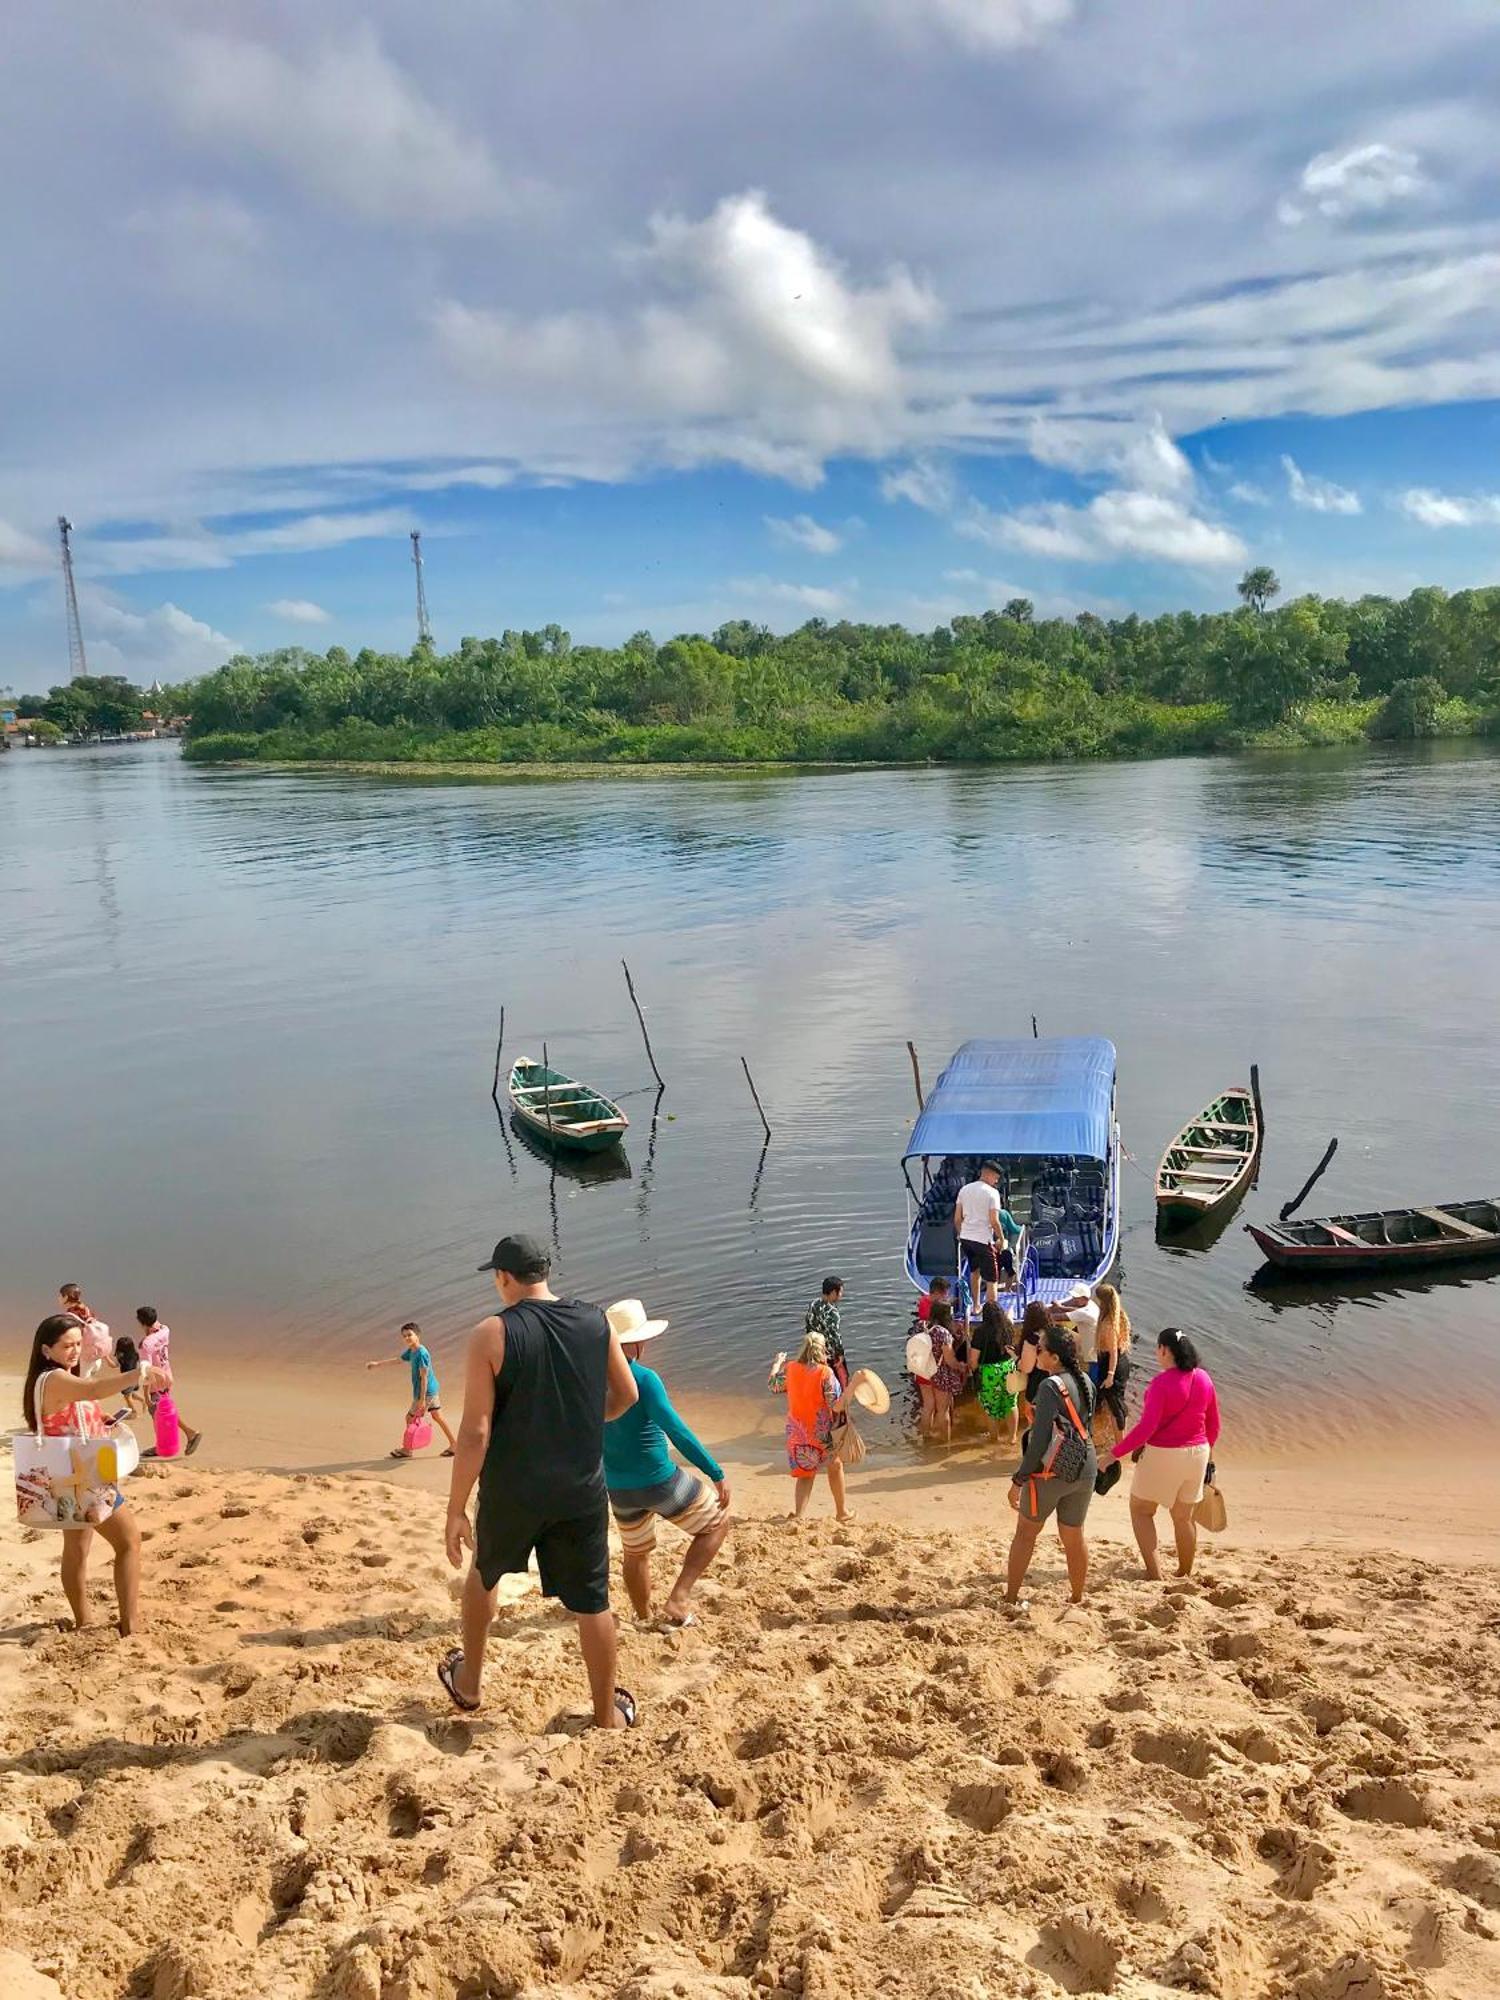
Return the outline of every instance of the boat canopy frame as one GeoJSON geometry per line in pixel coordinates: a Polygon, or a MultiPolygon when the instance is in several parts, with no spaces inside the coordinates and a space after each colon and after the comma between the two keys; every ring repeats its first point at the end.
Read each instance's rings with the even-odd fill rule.
{"type": "Polygon", "coordinates": [[[908,1163],[943,1158],[1084,1158],[1106,1163],[1112,1152],[1117,1058],[1114,1044],[1102,1037],[975,1039],[964,1043],[941,1073],[914,1124],[903,1158],[903,1174],[914,1195],[908,1163]]]}

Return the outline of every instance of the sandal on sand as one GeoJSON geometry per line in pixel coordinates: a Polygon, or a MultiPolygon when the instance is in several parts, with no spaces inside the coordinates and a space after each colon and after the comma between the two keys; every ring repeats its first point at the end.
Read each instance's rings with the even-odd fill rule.
{"type": "Polygon", "coordinates": [[[462,1649],[455,1648],[446,1655],[437,1667],[438,1678],[455,1706],[463,1712],[474,1712],[481,1706],[480,1702],[463,1696],[458,1690],[456,1684],[456,1671],[463,1662],[462,1649]]]}
{"type": "Polygon", "coordinates": [[[614,1694],[614,1704],[621,1715],[625,1729],[631,1729],[637,1726],[637,1705],[634,1697],[628,1690],[617,1687],[614,1694]]]}
{"type": "Polygon", "coordinates": [[[202,1442],[202,1432],[195,1432],[186,1444],[184,1456],[192,1456],[202,1442]]]}
{"type": "Polygon", "coordinates": [[[394,1459],[403,1460],[410,1459],[414,1454],[402,1448],[392,1448],[388,1455],[394,1459]]]}
{"type": "Polygon", "coordinates": [[[455,1457],[455,1452],[453,1448],[449,1447],[444,1449],[440,1455],[443,1459],[451,1459],[455,1457]]]}
{"type": "Polygon", "coordinates": [[[695,1613],[689,1612],[679,1619],[664,1617],[657,1621],[660,1630],[679,1631],[698,1626],[698,1620],[695,1613]]]}

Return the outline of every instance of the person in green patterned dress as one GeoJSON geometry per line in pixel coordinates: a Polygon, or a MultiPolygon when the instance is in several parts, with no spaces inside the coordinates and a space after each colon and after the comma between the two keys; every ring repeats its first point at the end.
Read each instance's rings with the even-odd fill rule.
{"type": "Polygon", "coordinates": [[[978,1370],[977,1399],[989,1423],[993,1442],[1000,1442],[1002,1424],[1009,1427],[1008,1443],[1014,1447],[1018,1442],[1018,1396],[1004,1386],[1016,1365],[1017,1334],[1013,1323],[1003,1308],[993,1301],[987,1301],[982,1310],[978,1342],[978,1370]]]}

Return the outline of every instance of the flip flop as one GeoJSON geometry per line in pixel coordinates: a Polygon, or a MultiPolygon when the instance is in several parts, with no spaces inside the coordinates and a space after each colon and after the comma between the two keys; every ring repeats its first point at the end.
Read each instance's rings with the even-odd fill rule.
{"type": "Polygon", "coordinates": [[[188,1442],[185,1448],[184,1456],[192,1456],[202,1442],[202,1432],[196,1432],[188,1442]]]}
{"type": "Polygon", "coordinates": [[[439,1664],[436,1671],[439,1679],[454,1705],[463,1712],[475,1712],[481,1705],[479,1701],[469,1699],[460,1694],[455,1683],[456,1670],[463,1662],[462,1649],[456,1648],[448,1653],[439,1664]]]}
{"type": "Polygon", "coordinates": [[[440,1456],[445,1459],[451,1459],[455,1457],[455,1453],[454,1449],[450,1447],[443,1450],[440,1456]]]}
{"type": "Polygon", "coordinates": [[[657,1621],[660,1629],[678,1631],[696,1627],[699,1622],[695,1614],[689,1612],[680,1619],[675,1619],[664,1617],[657,1621]]]}
{"type": "Polygon", "coordinates": [[[624,1727],[628,1730],[636,1727],[638,1718],[636,1701],[633,1695],[626,1689],[617,1687],[614,1696],[614,1704],[623,1719],[624,1727]]]}
{"type": "Polygon", "coordinates": [[[413,1454],[401,1448],[392,1448],[389,1453],[390,1458],[401,1460],[407,1460],[412,1458],[413,1454]]]}

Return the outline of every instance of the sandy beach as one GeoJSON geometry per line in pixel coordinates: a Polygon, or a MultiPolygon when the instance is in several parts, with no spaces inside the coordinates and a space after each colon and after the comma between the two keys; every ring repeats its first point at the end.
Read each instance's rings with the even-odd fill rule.
{"type": "Polygon", "coordinates": [[[1151,1585],[1138,1574],[1121,1497],[1095,1504],[1092,1602],[1068,1612],[1055,1542],[1042,1544],[1029,1619],[1013,1623],[998,1607],[1008,1524],[998,1460],[976,1442],[943,1455],[882,1446],[856,1480],[857,1522],[788,1526],[774,1412],[686,1407],[725,1448],[741,1520],[685,1634],[622,1626],[622,1679],[641,1698],[641,1727],[629,1737],[591,1734],[570,1622],[519,1579],[500,1611],[484,1712],[460,1718],[439,1691],[433,1664],[455,1630],[454,1577],[440,1560],[443,1464],[383,1465],[391,1398],[356,1378],[336,1446],[325,1419],[288,1427],[230,1378],[198,1381],[191,1402],[215,1442],[190,1463],[145,1466],[132,1489],[144,1530],[150,1631],[136,1640],[62,1632],[53,1543],[11,1530],[0,1547],[0,1841],[1,1987],[69,2000],[459,2000],[545,1994],[588,2000],[834,2000],[834,1996],[1220,1995],[1222,2000],[1479,2000],[1500,1990],[1500,1578],[1493,1564],[1497,1482],[1488,1459],[1358,1453],[1321,1467],[1224,1464],[1234,1519],[1187,1584],[1151,1585]],[[344,1469],[266,1471],[267,1425],[283,1463],[317,1450],[344,1469]]]}

